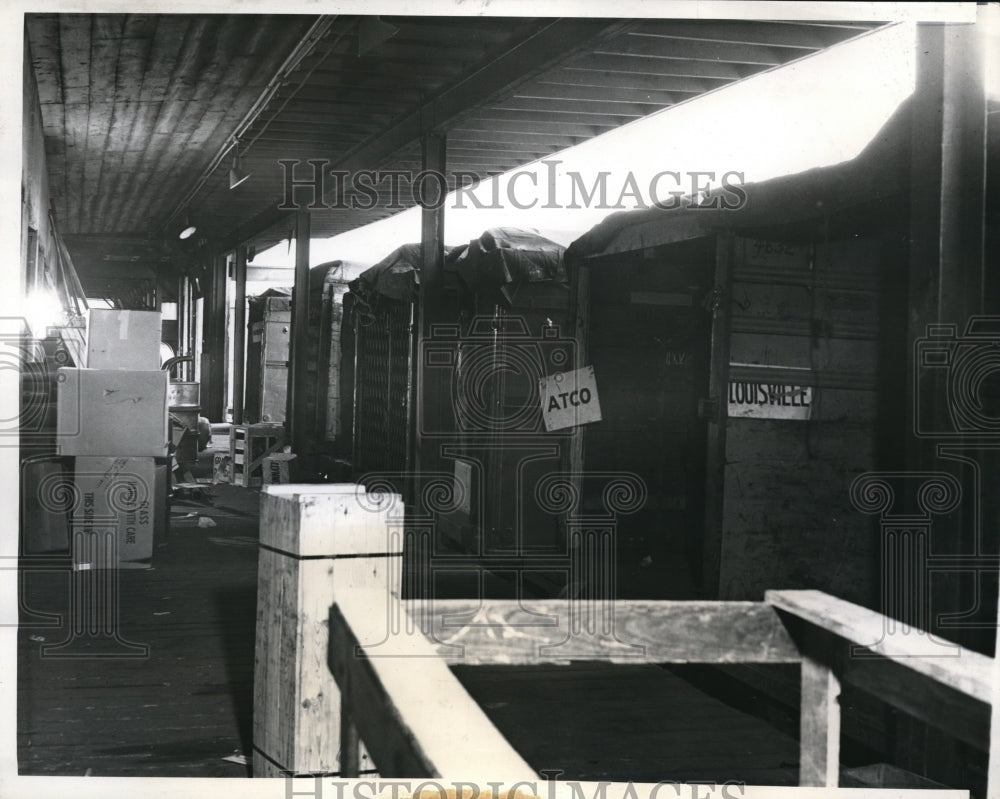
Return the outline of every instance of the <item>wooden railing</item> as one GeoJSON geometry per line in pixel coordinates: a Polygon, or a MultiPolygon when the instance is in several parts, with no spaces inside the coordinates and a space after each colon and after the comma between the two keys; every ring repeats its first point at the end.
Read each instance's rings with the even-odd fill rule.
{"type": "MultiPolygon", "coordinates": [[[[993,660],[902,625],[874,612],[817,591],[770,591],[763,603],[743,602],[618,601],[610,604],[569,601],[440,601],[391,603],[387,620],[385,596],[360,591],[337,599],[329,618],[329,664],[341,693],[341,775],[357,777],[359,736],[383,776],[427,777],[473,774],[484,778],[537,779],[532,769],[504,739],[450,671],[447,665],[518,665],[559,664],[581,660],[620,663],[801,664],[800,786],[837,786],[839,773],[840,685],[847,681],[966,742],[986,748],[990,739],[990,707],[994,701],[993,660]]],[[[991,780],[989,797],[998,786],[991,780]]]]}

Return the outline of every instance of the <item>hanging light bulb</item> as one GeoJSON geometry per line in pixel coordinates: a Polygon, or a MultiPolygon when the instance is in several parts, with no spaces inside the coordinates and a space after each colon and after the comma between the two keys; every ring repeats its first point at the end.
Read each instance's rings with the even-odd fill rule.
{"type": "Polygon", "coordinates": [[[251,173],[242,169],[238,148],[239,145],[237,141],[234,146],[235,153],[232,167],[229,172],[229,189],[232,190],[245,181],[251,176],[251,173]]]}
{"type": "Polygon", "coordinates": [[[189,214],[185,213],[185,217],[184,226],[178,235],[179,239],[184,240],[190,238],[197,230],[197,226],[191,223],[189,214]]]}

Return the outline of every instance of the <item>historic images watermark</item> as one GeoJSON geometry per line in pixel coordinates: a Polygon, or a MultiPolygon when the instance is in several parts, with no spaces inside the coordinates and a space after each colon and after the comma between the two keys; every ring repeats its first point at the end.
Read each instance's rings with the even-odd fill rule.
{"type": "Polygon", "coordinates": [[[510,172],[480,172],[456,169],[446,173],[434,170],[339,170],[323,159],[281,159],[284,187],[280,210],[371,210],[377,207],[393,212],[417,205],[435,210],[444,206],[452,195],[451,209],[579,210],[584,208],[604,210],[671,209],[738,210],[747,203],[744,173],[736,171],[662,170],[650,176],[602,171],[589,174],[574,170],[559,170],[560,160],[543,159],[539,163],[544,169],[524,168],[510,172]],[[502,177],[491,182],[488,199],[475,190],[485,180],[502,177]]]}
{"type": "Polygon", "coordinates": [[[542,769],[542,779],[513,782],[496,781],[379,779],[351,781],[304,775],[285,777],[286,799],[297,797],[344,799],[475,799],[608,799],[608,791],[613,785],[614,796],[629,799],[742,799],[747,793],[745,783],[740,781],[696,781],[690,782],[664,781],[641,785],[631,782],[613,784],[607,781],[589,782],[574,780],[560,780],[563,771],[555,769],[542,769]]]}

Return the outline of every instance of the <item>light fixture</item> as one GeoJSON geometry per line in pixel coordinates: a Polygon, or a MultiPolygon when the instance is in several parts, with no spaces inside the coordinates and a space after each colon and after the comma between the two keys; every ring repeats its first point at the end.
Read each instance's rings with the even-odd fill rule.
{"type": "Polygon", "coordinates": [[[197,230],[197,226],[191,223],[189,215],[185,214],[184,227],[180,232],[178,236],[180,240],[185,240],[191,237],[197,230]]]}
{"type": "Polygon", "coordinates": [[[238,150],[239,142],[234,143],[234,156],[233,165],[229,172],[229,190],[235,189],[239,185],[248,179],[252,174],[242,169],[238,150]]]}

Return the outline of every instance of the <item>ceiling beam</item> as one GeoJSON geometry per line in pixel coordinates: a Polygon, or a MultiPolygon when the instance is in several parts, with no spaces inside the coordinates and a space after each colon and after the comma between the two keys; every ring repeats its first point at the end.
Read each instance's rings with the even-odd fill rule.
{"type": "Polygon", "coordinates": [[[849,31],[838,31],[806,24],[796,25],[777,25],[767,22],[730,22],[711,20],[700,21],[684,20],[657,20],[645,22],[634,32],[638,35],[644,35],[697,40],[801,49],[809,51],[821,49],[857,33],[849,31]]]}
{"type": "Polygon", "coordinates": [[[193,200],[212,174],[229,154],[233,145],[257,119],[281,88],[284,83],[329,31],[337,16],[319,15],[279,68],[232,134],[223,144],[202,172],[192,188],[182,199],[164,221],[161,229],[167,230],[171,223],[193,200]]]}
{"type": "Polygon", "coordinates": [[[567,68],[600,70],[633,74],[725,80],[730,81],[738,80],[752,73],[755,68],[721,61],[701,61],[679,58],[632,55],[616,55],[604,53],[596,53],[582,56],[565,63],[567,68]]]}
{"type": "Polygon", "coordinates": [[[596,48],[595,52],[616,55],[645,56],[687,59],[701,61],[776,66],[786,62],[796,56],[785,52],[780,53],[769,47],[718,42],[706,42],[678,39],[670,39],[628,34],[596,48]]]}
{"type": "MultiPolygon", "coordinates": [[[[451,124],[472,108],[509,97],[517,88],[598,39],[620,33],[635,24],[583,18],[561,18],[552,20],[470,73],[369,140],[332,164],[332,168],[350,171],[373,167],[430,130],[447,131],[451,124]]],[[[281,222],[290,211],[273,208],[259,214],[224,237],[217,245],[221,250],[227,250],[281,222]]]]}

